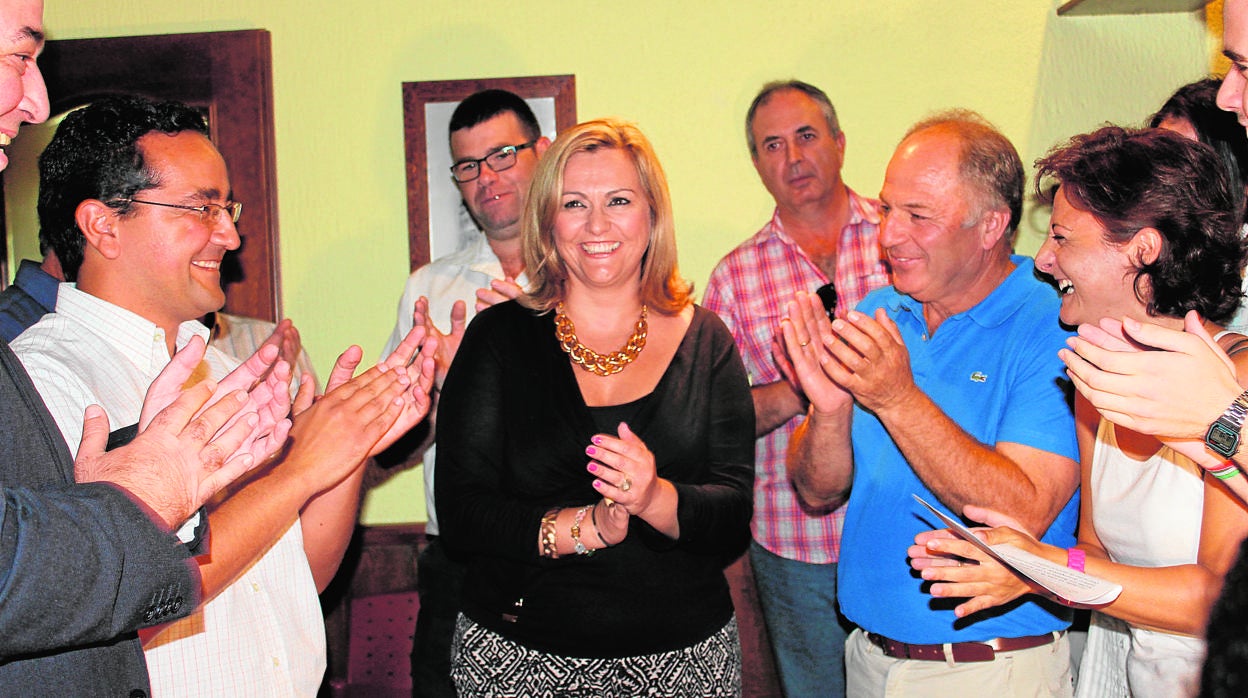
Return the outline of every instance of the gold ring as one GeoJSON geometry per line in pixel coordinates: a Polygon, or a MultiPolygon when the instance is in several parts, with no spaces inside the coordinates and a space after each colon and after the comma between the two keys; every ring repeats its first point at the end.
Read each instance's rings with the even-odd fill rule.
{"type": "Polygon", "coordinates": [[[631,482],[626,476],[619,485],[619,489],[624,492],[630,491],[631,487],[631,482]]]}

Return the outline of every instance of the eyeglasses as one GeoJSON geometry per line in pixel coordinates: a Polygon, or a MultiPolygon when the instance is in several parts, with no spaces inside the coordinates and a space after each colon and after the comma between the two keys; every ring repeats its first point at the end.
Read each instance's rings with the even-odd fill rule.
{"type": "Polygon", "coordinates": [[[838,303],[838,298],[836,290],[832,282],[828,282],[814,291],[821,301],[829,319],[832,319],[838,303]]]}
{"type": "Polygon", "coordinates": [[[142,204],[197,212],[202,223],[211,224],[219,220],[222,214],[227,213],[232,223],[237,223],[241,215],[242,203],[233,201],[222,204],[209,203],[198,206],[192,206],[173,204],[129,198],[127,199],[118,199],[108,203],[113,204],[142,204]]]}
{"type": "Polygon", "coordinates": [[[462,160],[452,165],[450,169],[454,180],[458,183],[465,183],[477,180],[481,172],[480,164],[484,163],[494,172],[501,172],[511,168],[516,164],[518,152],[525,149],[533,147],[537,141],[536,140],[521,144],[504,146],[488,154],[483,158],[462,160]]]}

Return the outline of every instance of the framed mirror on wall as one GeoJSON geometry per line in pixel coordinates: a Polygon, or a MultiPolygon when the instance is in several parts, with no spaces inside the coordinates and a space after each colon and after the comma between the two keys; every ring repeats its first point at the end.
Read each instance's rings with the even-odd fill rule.
{"type": "Polygon", "coordinates": [[[533,110],[541,126],[543,135],[553,140],[557,132],[576,124],[575,78],[572,74],[511,78],[408,82],[402,84],[403,96],[409,235],[410,271],[459,249],[479,232],[463,204],[450,173],[451,160],[448,131],[451,115],[460,101],[479,91],[487,89],[503,89],[523,97],[533,110]]]}
{"type": "Polygon", "coordinates": [[[48,87],[52,117],[46,126],[26,126],[10,149],[16,160],[4,173],[4,251],[0,263],[5,265],[0,281],[7,283],[13,273],[6,262],[26,258],[38,259],[37,220],[34,211],[38,182],[36,160],[63,114],[106,94],[124,93],[181,101],[201,110],[207,116],[212,139],[228,164],[234,200],[244,203],[244,214],[237,225],[244,244],[227,258],[222,280],[226,287],[226,312],[273,321],[280,316],[280,277],[270,34],[264,30],[49,41],[39,61],[48,87]]]}

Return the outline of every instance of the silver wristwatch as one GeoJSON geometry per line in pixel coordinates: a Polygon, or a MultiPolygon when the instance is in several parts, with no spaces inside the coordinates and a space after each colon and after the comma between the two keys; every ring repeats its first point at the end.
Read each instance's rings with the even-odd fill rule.
{"type": "Polygon", "coordinates": [[[1248,413],[1248,390],[1236,398],[1221,416],[1216,419],[1208,428],[1204,440],[1207,447],[1215,453],[1225,458],[1232,458],[1238,451],[1240,447],[1240,430],[1248,413]]]}

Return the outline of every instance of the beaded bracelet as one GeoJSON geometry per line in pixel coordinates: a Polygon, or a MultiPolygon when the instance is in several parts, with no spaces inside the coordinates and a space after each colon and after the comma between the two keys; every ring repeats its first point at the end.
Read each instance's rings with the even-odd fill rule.
{"type": "Polygon", "coordinates": [[[541,556],[556,559],[558,558],[556,520],[560,510],[557,508],[550,510],[542,517],[539,532],[539,536],[540,552],[541,556]]]}
{"type": "Polygon", "coordinates": [[[596,511],[597,507],[596,504],[591,507],[591,520],[595,529],[595,533],[604,547],[611,547],[611,545],[603,536],[596,520],[596,511]]]}
{"type": "Polygon", "coordinates": [[[1224,481],[1232,478],[1242,473],[1240,469],[1233,460],[1225,460],[1219,468],[1209,470],[1210,474],[1219,479],[1224,481]]]}
{"type": "Polygon", "coordinates": [[[587,556],[591,555],[594,551],[585,546],[580,538],[581,526],[586,514],[594,506],[588,505],[578,509],[575,514],[573,523],[570,529],[571,538],[574,544],[575,554],[587,556]]]}

